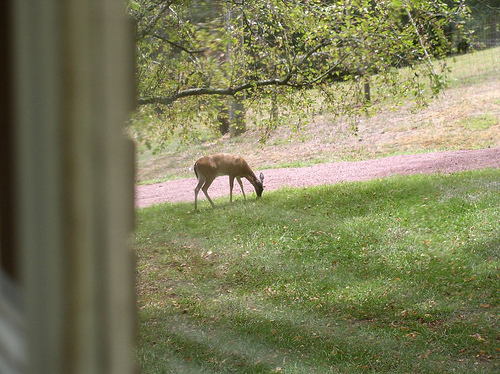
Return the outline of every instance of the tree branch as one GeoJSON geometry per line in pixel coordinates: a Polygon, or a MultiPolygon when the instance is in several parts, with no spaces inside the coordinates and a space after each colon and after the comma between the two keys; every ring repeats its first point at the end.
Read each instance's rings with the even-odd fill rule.
{"type": "Polygon", "coordinates": [[[152,96],[138,99],[137,102],[139,105],[158,104],[169,105],[179,99],[187,97],[205,95],[214,95],[233,96],[239,92],[250,89],[254,87],[260,87],[277,85],[282,86],[287,84],[290,78],[288,75],[282,79],[272,79],[243,84],[238,86],[225,88],[214,88],[210,87],[200,88],[195,88],[183,90],[169,96],[152,96]]]}
{"type": "Polygon", "coordinates": [[[488,4],[484,1],[480,0],[476,0],[479,1],[477,2],[484,6],[490,10],[491,10],[497,13],[500,13],[500,12],[499,8],[495,7],[492,6],[488,4]]]}
{"type": "MultiPolygon", "coordinates": [[[[167,10],[170,10],[170,6],[172,5],[173,1],[167,1],[167,2],[159,6],[159,10],[157,14],[153,17],[149,21],[141,31],[142,32],[138,33],[138,38],[141,38],[148,34],[156,25],[159,20],[162,16],[167,10]]],[[[140,19],[136,19],[136,20],[139,24],[140,19]]]]}
{"type": "Polygon", "coordinates": [[[206,52],[206,49],[194,50],[190,50],[183,46],[172,41],[167,38],[156,33],[155,33],[151,35],[153,36],[176,48],[177,48],[191,55],[192,54],[197,54],[206,52]]]}
{"type": "Polygon", "coordinates": [[[256,87],[277,86],[287,86],[296,88],[307,87],[323,79],[334,71],[338,66],[347,56],[343,57],[339,63],[332,67],[315,79],[300,83],[290,83],[291,79],[298,73],[300,67],[315,53],[322,48],[330,45],[334,42],[330,40],[319,44],[302,57],[298,62],[282,79],[274,78],[247,83],[232,87],[222,88],[205,87],[201,88],[193,88],[179,91],[168,96],[156,96],[142,97],[138,98],[137,103],[139,105],[158,104],[169,105],[179,99],[192,96],[211,95],[233,96],[239,92],[251,89],[256,87]]]}
{"type": "Polygon", "coordinates": [[[437,76],[438,75],[435,69],[434,65],[425,45],[422,37],[420,33],[419,32],[418,27],[412,16],[410,11],[409,10],[407,6],[405,9],[408,17],[412,26],[413,27],[418,38],[419,43],[423,51],[428,65],[431,70],[433,76],[437,76]]]}
{"type": "Polygon", "coordinates": [[[138,98],[137,103],[139,105],[157,104],[168,105],[182,98],[205,95],[210,95],[233,96],[240,92],[258,87],[275,86],[286,86],[296,88],[305,88],[315,84],[329,76],[342,62],[347,56],[344,56],[340,62],[329,69],[319,76],[311,80],[306,81],[302,83],[291,83],[290,81],[294,74],[289,73],[281,79],[270,79],[247,83],[233,87],[221,88],[206,87],[204,88],[193,88],[179,91],[169,96],[153,96],[138,98]]]}

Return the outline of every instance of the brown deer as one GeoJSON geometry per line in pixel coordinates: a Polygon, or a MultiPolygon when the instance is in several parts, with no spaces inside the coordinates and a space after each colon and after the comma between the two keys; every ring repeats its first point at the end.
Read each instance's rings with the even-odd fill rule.
{"type": "Polygon", "coordinates": [[[261,172],[258,179],[246,161],[242,157],[224,153],[220,153],[203,157],[197,160],[194,165],[194,171],[198,180],[198,183],[195,189],[195,211],[197,211],[197,196],[201,188],[213,208],[215,206],[207,192],[208,189],[217,176],[229,175],[230,195],[230,202],[232,202],[232,192],[235,178],[237,179],[245,200],[246,198],[241,179],[241,177],[246,178],[254,187],[258,198],[261,197],[264,188],[263,184],[264,176],[261,172]]]}

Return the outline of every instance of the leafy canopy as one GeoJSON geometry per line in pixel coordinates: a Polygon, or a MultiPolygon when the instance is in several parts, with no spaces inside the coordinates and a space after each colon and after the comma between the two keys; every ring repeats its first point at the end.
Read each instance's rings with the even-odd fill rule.
{"type": "Polygon", "coordinates": [[[451,49],[451,31],[459,29],[467,10],[462,1],[385,0],[381,1],[358,0],[308,1],[260,0],[216,1],[186,0],[130,0],[128,10],[137,23],[137,72],[139,113],[133,122],[138,136],[151,139],[165,139],[176,129],[188,132],[198,123],[217,126],[217,116],[229,98],[235,97],[260,113],[260,123],[266,133],[283,118],[282,112],[292,115],[314,105],[317,110],[319,103],[335,114],[351,114],[366,110],[372,105],[389,97],[394,103],[409,97],[420,103],[443,89],[447,69],[442,59],[451,49]],[[368,91],[368,87],[376,89],[376,96],[368,91]]]}

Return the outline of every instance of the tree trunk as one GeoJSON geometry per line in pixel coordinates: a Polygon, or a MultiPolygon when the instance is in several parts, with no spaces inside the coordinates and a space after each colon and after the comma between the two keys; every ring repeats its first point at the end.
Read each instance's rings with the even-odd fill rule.
{"type": "Polygon", "coordinates": [[[229,132],[230,124],[228,103],[224,102],[219,108],[219,112],[217,116],[217,120],[219,124],[219,131],[222,136],[229,132]]]}
{"type": "Polygon", "coordinates": [[[365,77],[364,78],[364,98],[365,104],[370,104],[371,102],[371,96],[370,83],[369,78],[365,77]]]}
{"type": "Polygon", "coordinates": [[[230,136],[233,137],[240,135],[246,131],[246,112],[244,104],[242,100],[236,97],[232,100],[229,115],[229,128],[230,136]]]}

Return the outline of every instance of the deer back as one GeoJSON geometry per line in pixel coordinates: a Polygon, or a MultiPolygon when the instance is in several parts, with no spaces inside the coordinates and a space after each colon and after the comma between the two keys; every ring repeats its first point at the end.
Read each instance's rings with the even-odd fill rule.
{"type": "Polygon", "coordinates": [[[210,164],[213,171],[218,175],[228,175],[234,177],[246,177],[251,176],[255,177],[253,172],[246,161],[242,157],[223,153],[219,153],[211,156],[206,156],[211,158],[210,164]]]}

